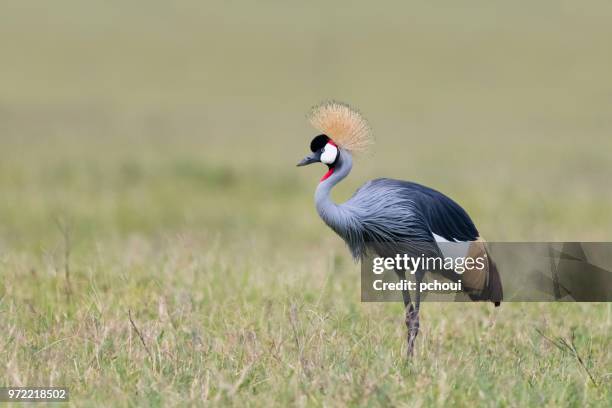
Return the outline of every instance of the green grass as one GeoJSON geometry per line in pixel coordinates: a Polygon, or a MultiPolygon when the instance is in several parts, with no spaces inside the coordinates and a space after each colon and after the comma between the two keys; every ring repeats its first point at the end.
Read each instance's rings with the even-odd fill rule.
{"type": "Polygon", "coordinates": [[[312,194],[324,168],[295,169],[314,133],[303,118],[310,105],[329,97],[347,100],[365,112],[374,127],[377,144],[371,153],[356,159],[354,172],[334,193],[340,202],[367,179],[384,176],[420,181],[447,193],[469,210],[484,237],[491,241],[610,240],[612,152],[610,109],[612,58],[609,49],[611,9],[607,3],[497,4],[475,1],[472,8],[452,6],[440,9],[418,3],[376,9],[366,3],[351,7],[302,5],[299,9],[280,4],[262,6],[183,2],[171,8],[163,2],[137,2],[119,7],[62,2],[48,11],[22,2],[6,2],[0,20],[0,262],[0,385],[68,386],[75,406],[215,405],[526,406],[612,406],[610,337],[611,307],[606,304],[504,304],[498,310],[486,304],[424,304],[415,360],[406,363],[402,305],[360,303],[359,271],[341,242],[317,217],[312,194]],[[558,348],[537,331],[552,339],[573,339],[577,354],[558,348]]]}

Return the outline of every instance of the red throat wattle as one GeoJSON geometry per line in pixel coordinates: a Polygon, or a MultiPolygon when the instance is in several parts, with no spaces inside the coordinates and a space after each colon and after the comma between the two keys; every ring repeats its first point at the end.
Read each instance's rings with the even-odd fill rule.
{"type": "Polygon", "coordinates": [[[330,177],[333,173],[334,169],[332,166],[325,175],[321,178],[320,182],[324,181],[325,180],[330,177]]]}
{"type": "MultiPolygon", "coordinates": [[[[334,170],[334,167],[330,167],[327,173],[321,178],[320,182],[324,181],[332,175],[334,170]]],[[[331,146],[337,147],[336,143],[331,139],[330,138],[327,142],[327,143],[333,145],[331,146]]]]}

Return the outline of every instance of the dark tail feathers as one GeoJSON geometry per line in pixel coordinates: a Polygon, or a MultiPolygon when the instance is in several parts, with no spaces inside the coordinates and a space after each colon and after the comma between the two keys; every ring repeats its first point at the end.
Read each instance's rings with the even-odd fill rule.
{"type": "Polygon", "coordinates": [[[485,285],[482,290],[474,291],[468,291],[468,294],[471,300],[476,301],[492,301],[496,307],[500,306],[501,302],[503,299],[503,290],[501,278],[496,264],[489,255],[488,251],[486,251],[488,262],[488,274],[485,285]]]}

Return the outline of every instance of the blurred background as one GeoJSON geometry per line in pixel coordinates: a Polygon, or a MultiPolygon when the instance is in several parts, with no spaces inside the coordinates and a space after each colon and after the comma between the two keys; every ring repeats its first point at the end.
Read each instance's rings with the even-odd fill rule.
{"type": "Polygon", "coordinates": [[[360,158],[338,196],[340,201],[367,179],[383,176],[414,180],[446,192],[466,207],[489,240],[606,240],[612,224],[610,178],[612,174],[612,55],[610,48],[612,6],[607,2],[549,2],[500,4],[482,1],[440,7],[421,2],[374,6],[367,2],[350,4],[266,2],[257,3],[180,1],[171,6],[162,1],[89,3],[62,1],[46,8],[29,1],[4,1],[0,15],[0,138],[1,237],[3,246],[21,245],[54,228],[50,223],[55,214],[66,214],[85,235],[194,227],[213,229],[220,227],[286,228],[284,239],[298,228],[329,234],[319,223],[310,199],[322,169],[294,169],[314,134],[304,117],[311,106],[329,98],[350,102],[369,118],[378,142],[370,155],[360,158]]]}
{"type": "MultiPolygon", "coordinates": [[[[412,180],[443,191],[464,206],[489,241],[603,241],[612,239],[612,136],[612,3],[606,1],[468,2],[367,2],[107,1],[103,2],[4,0],[0,6],[0,264],[4,278],[0,292],[27,309],[4,309],[33,349],[72,334],[75,327],[49,317],[59,311],[75,322],[88,318],[92,306],[111,323],[106,336],[122,339],[129,330],[123,306],[136,309],[147,340],[162,330],[149,320],[159,310],[180,310],[188,298],[194,314],[181,316],[209,333],[212,339],[231,342],[233,326],[222,326],[225,318],[242,328],[220,304],[232,304],[247,320],[280,299],[320,299],[322,288],[350,300],[329,300],[328,310],[360,313],[358,273],[341,241],[318,220],[313,201],[314,189],[325,170],[321,167],[295,168],[316,132],[308,124],[304,115],[321,100],[335,99],[355,105],[370,121],[377,142],[372,151],[357,158],[352,175],[334,192],[338,202],[346,199],[362,183],[377,176],[412,180]],[[46,336],[40,338],[38,312],[45,316],[46,336]],[[70,289],[65,289],[64,269],[70,269],[70,289]],[[237,291],[230,284],[239,282],[249,288],[237,291]],[[71,292],[73,301],[64,302],[64,290],[71,292]]],[[[74,377],[62,369],[62,356],[58,354],[56,370],[41,371],[24,350],[6,359],[12,378],[63,379],[71,384],[74,377]]],[[[104,384],[104,375],[80,373],[82,392],[92,383],[104,384]]],[[[394,324],[387,350],[399,347],[400,326],[394,324]]],[[[91,351],[76,343],[70,346],[85,359],[91,351]]],[[[182,344],[179,336],[168,348],[182,344]]]]}

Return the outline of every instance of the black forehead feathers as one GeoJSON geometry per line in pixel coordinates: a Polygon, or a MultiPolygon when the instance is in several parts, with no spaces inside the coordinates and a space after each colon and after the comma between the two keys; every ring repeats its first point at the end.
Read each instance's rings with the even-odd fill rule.
{"type": "Polygon", "coordinates": [[[312,152],[315,152],[319,150],[325,146],[330,139],[327,135],[323,134],[322,134],[313,138],[310,144],[310,148],[312,152]]]}

